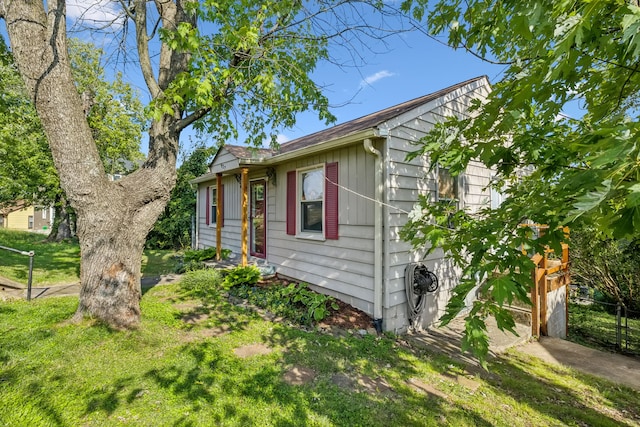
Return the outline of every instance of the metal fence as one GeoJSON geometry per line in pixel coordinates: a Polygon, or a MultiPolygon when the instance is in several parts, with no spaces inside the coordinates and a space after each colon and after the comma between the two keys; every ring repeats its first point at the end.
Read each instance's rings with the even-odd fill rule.
{"type": "Polygon", "coordinates": [[[640,312],[629,310],[620,303],[612,303],[598,300],[588,295],[571,295],[571,304],[569,308],[569,332],[571,339],[577,336],[584,340],[618,352],[636,355],[640,355],[640,312]],[[584,323],[580,322],[582,314],[586,314],[584,323]]]}
{"type": "Polygon", "coordinates": [[[27,300],[30,301],[31,299],[32,282],[33,272],[33,261],[35,253],[34,251],[24,251],[13,248],[2,246],[0,246],[0,249],[5,250],[27,256],[29,257],[28,281],[27,286],[27,300]]]}

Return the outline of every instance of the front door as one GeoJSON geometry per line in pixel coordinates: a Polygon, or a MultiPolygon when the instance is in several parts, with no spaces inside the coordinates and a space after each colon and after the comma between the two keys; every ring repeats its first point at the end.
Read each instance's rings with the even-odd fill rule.
{"type": "Polygon", "coordinates": [[[266,180],[257,180],[250,183],[250,231],[250,254],[257,257],[266,258],[266,180]]]}

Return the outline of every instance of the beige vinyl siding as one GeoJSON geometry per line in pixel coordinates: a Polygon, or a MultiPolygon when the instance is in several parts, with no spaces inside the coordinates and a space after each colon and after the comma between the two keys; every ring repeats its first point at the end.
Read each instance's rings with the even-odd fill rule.
{"type": "MultiPolygon", "coordinates": [[[[238,255],[241,250],[241,210],[240,185],[236,180],[234,175],[223,176],[222,183],[224,186],[223,202],[224,216],[224,225],[222,229],[222,248],[229,249],[238,255]]],[[[216,247],[216,223],[206,225],[206,210],[210,208],[206,203],[206,197],[207,187],[215,187],[216,183],[215,178],[214,180],[200,184],[198,190],[198,249],[216,247]]]]}
{"type": "Polygon", "coordinates": [[[366,153],[362,145],[358,144],[319,155],[303,158],[278,166],[276,185],[269,198],[269,216],[267,261],[276,266],[279,274],[307,282],[315,289],[327,294],[333,295],[370,314],[373,310],[373,247],[374,217],[373,202],[357,195],[361,194],[370,198],[374,197],[373,173],[374,169],[374,157],[366,153]],[[339,185],[353,191],[348,191],[340,187],[338,191],[339,215],[339,239],[319,241],[300,238],[286,234],[286,176],[289,171],[338,161],[339,185]]]}
{"type": "MultiPolygon", "coordinates": [[[[412,143],[420,140],[436,123],[443,121],[445,117],[454,114],[465,118],[465,112],[474,96],[486,96],[485,88],[479,87],[476,93],[469,93],[462,89],[450,94],[444,99],[435,100],[427,111],[422,111],[418,117],[400,117],[395,119],[396,126],[390,127],[385,153],[387,161],[386,181],[387,193],[387,203],[395,208],[385,207],[385,244],[384,293],[383,302],[385,310],[385,329],[399,331],[405,330],[408,325],[406,314],[405,269],[408,263],[422,261],[439,277],[440,288],[437,292],[427,297],[427,307],[422,317],[424,326],[432,325],[444,314],[446,305],[451,296],[451,289],[458,283],[460,274],[446,257],[442,250],[438,249],[425,257],[425,250],[415,250],[400,238],[400,231],[407,220],[406,212],[412,210],[419,194],[430,196],[431,200],[435,200],[437,185],[435,171],[429,171],[430,164],[427,156],[420,156],[408,162],[405,157],[418,147],[412,143]]],[[[472,212],[483,203],[488,203],[491,197],[488,188],[491,172],[476,162],[472,162],[459,179],[461,205],[472,212]]]]}
{"type": "Polygon", "coordinates": [[[223,173],[226,171],[235,169],[239,167],[239,163],[237,158],[232,154],[224,147],[223,147],[216,156],[214,162],[211,166],[211,172],[216,173],[223,173]]]}

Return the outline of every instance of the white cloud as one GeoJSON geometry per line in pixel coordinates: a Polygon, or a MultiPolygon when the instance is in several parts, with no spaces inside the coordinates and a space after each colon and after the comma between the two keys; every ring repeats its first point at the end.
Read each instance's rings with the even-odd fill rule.
{"type": "Polygon", "coordinates": [[[122,25],[123,19],[123,14],[117,2],[106,0],[97,0],[89,2],[84,2],[80,0],[69,0],[66,5],[68,18],[78,21],[85,25],[93,27],[114,26],[118,27],[122,25]]]}
{"type": "Polygon", "coordinates": [[[287,135],[282,134],[278,134],[276,139],[278,143],[278,144],[282,144],[287,142],[291,139],[286,136],[287,135]]]}
{"type": "Polygon", "coordinates": [[[383,70],[375,73],[364,78],[360,83],[360,87],[369,86],[378,81],[385,78],[394,76],[395,74],[387,70],[383,70]]]}

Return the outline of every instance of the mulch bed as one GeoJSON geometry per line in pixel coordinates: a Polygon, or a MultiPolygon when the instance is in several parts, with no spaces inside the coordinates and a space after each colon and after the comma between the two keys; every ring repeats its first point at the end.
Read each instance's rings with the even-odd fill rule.
{"type": "MultiPolygon", "coordinates": [[[[336,304],[340,307],[337,311],[331,310],[331,315],[321,321],[320,325],[326,327],[335,327],[347,330],[365,330],[373,327],[372,318],[364,312],[342,301],[335,299],[336,304]]],[[[264,287],[277,286],[287,286],[291,283],[298,283],[284,279],[275,277],[273,278],[265,279],[258,281],[258,286],[264,287]]]]}

